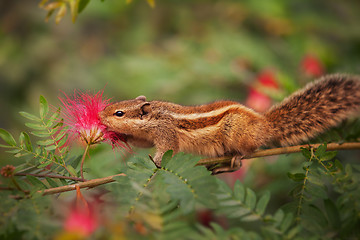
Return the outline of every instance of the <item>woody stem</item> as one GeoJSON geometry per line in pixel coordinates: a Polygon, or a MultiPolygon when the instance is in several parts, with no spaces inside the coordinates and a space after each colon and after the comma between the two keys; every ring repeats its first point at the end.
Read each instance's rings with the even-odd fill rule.
{"type": "MultiPolygon", "coordinates": [[[[310,146],[314,148],[318,148],[321,144],[313,144],[309,145],[302,145],[286,147],[276,148],[263,150],[259,150],[255,152],[249,156],[245,156],[244,159],[256,158],[261,157],[277,155],[301,152],[301,148],[307,148],[310,146]]],[[[336,143],[331,143],[327,144],[327,151],[341,150],[356,149],[360,149],[360,142],[347,142],[342,144],[336,143]]],[[[230,156],[224,156],[226,157],[209,158],[205,159],[201,159],[197,164],[198,165],[208,165],[221,163],[225,163],[230,161],[232,157],[230,156]]]]}
{"type": "Polygon", "coordinates": [[[81,172],[81,177],[84,181],[83,171],[83,168],[84,162],[90,146],[90,144],[87,144],[83,155],[81,161],[80,174],[81,172]]]}

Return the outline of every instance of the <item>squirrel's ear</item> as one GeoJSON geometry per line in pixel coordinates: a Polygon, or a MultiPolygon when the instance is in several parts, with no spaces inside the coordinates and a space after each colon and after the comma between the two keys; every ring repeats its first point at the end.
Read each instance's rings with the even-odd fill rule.
{"type": "Polygon", "coordinates": [[[148,103],[143,104],[141,107],[141,116],[142,116],[146,115],[152,111],[152,109],[150,103],[146,102],[148,103]]]}
{"type": "Polygon", "coordinates": [[[146,97],[142,95],[140,96],[139,96],[134,99],[139,100],[146,102],[144,101],[146,101],[146,97]]]}

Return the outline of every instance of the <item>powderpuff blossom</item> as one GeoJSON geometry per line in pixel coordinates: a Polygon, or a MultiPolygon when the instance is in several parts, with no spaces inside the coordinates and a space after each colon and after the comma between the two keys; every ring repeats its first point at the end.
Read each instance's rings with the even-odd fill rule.
{"type": "Polygon", "coordinates": [[[2,167],[0,171],[0,175],[3,175],[1,176],[9,178],[13,176],[14,176],[15,168],[13,165],[7,165],[3,167],[2,167]]]}
{"type": "Polygon", "coordinates": [[[89,146],[103,141],[109,142],[113,147],[127,147],[124,135],[107,130],[105,125],[102,124],[100,120],[99,113],[110,103],[109,99],[103,99],[103,92],[101,91],[93,95],[86,93],[75,91],[72,98],[65,94],[64,97],[59,97],[59,98],[63,105],[63,110],[64,124],[68,127],[68,131],[72,137],[77,137],[89,146]]]}

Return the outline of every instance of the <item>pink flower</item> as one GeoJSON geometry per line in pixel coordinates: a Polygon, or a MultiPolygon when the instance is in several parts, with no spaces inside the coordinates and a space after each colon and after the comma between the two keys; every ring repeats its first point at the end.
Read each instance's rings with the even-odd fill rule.
{"type": "Polygon", "coordinates": [[[91,206],[95,203],[90,204],[86,201],[82,194],[78,185],[76,185],[76,198],[75,205],[71,209],[70,213],[65,220],[64,225],[64,229],[66,232],[77,233],[79,236],[86,237],[90,236],[99,226],[99,217],[96,211],[96,201],[94,206],[91,206]]]}
{"type": "Polygon", "coordinates": [[[262,112],[266,111],[267,109],[271,107],[272,103],[271,98],[262,90],[269,89],[278,89],[278,84],[277,84],[274,72],[270,70],[266,70],[261,72],[258,76],[254,85],[250,87],[248,98],[246,100],[246,105],[255,110],[255,111],[262,112]]]}
{"type": "Polygon", "coordinates": [[[316,57],[312,55],[308,54],[303,59],[301,63],[301,68],[303,72],[307,75],[311,77],[318,77],[324,74],[324,69],[323,65],[320,60],[316,57]]]}
{"type": "Polygon", "coordinates": [[[263,86],[276,89],[278,88],[278,84],[277,84],[275,75],[274,71],[270,70],[264,70],[258,75],[257,79],[263,86]]]}
{"type": "Polygon", "coordinates": [[[13,165],[7,165],[3,167],[2,167],[0,171],[0,175],[4,176],[5,177],[9,178],[13,176],[14,176],[15,168],[13,165]]]}
{"type": "Polygon", "coordinates": [[[65,231],[70,232],[76,232],[81,236],[89,236],[98,228],[98,224],[97,219],[93,216],[92,212],[81,211],[74,209],[70,214],[66,220],[64,226],[65,231]]]}
{"type": "Polygon", "coordinates": [[[124,135],[107,130],[105,126],[100,122],[99,112],[103,110],[109,103],[109,99],[103,100],[103,92],[101,91],[93,95],[86,93],[75,91],[72,99],[64,93],[65,98],[59,97],[64,107],[63,113],[64,117],[64,124],[68,126],[68,132],[73,136],[78,137],[88,145],[92,145],[104,141],[109,142],[114,147],[127,147],[125,140],[124,135]]]}

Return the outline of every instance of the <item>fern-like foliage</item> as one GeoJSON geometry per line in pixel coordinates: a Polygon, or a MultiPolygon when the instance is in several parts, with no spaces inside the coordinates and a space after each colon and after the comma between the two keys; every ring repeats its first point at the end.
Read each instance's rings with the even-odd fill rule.
{"type": "Polygon", "coordinates": [[[289,178],[296,182],[295,186],[291,193],[295,201],[287,205],[285,209],[295,214],[297,221],[309,235],[318,234],[326,236],[330,238],[337,237],[344,238],[358,236],[360,232],[358,228],[360,221],[358,200],[360,196],[360,165],[353,164],[353,165],[348,164],[344,167],[340,161],[335,158],[337,152],[331,151],[326,152],[326,143],[315,150],[313,149],[302,149],[303,154],[307,160],[303,165],[302,172],[292,173],[288,173],[289,178]]]}
{"type": "MultiPolygon", "coordinates": [[[[272,239],[291,239],[298,233],[299,229],[298,227],[294,226],[294,218],[292,213],[285,214],[280,208],[274,215],[266,214],[266,208],[270,198],[270,193],[266,192],[258,199],[255,193],[252,189],[246,187],[238,181],[236,181],[233,190],[228,187],[224,182],[218,180],[218,192],[217,196],[220,207],[217,212],[235,220],[240,224],[243,222],[256,222],[253,226],[259,230],[256,232],[262,231],[263,235],[271,238],[272,239]]],[[[261,236],[254,232],[252,236],[261,236]]]]}
{"type": "Polygon", "coordinates": [[[124,170],[126,177],[119,177],[117,184],[112,184],[111,191],[119,191],[118,205],[123,209],[123,216],[134,222],[141,223],[151,230],[151,235],[159,239],[204,239],[208,237],[215,239],[226,239],[230,238],[239,239],[243,237],[250,239],[260,239],[265,236],[272,239],[291,239],[298,234],[300,228],[294,225],[294,219],[293,214],[279,210],[273,215],[265,212],[271,194],[267,192],[258,199],[254,191],[237,181],[233,190],[224,182],[211,175],[203,166],[195,166],[199,159],[190,155],[178,154],[171,158],[173,152],[169,151],[164,156],[161,168],[157,168],[149,159],[136,157],[130,160],[124,170]],[[210,209],[219,216],[224,216],[234,223],[234,227],[227,230],[218,224],[211,222],[212,230],[196,223],[193,214],[196,210],[198,205],[210,209]],[[250,231],[246,228],[249,223],[253,223],[253,227],[257,231],[250,231]],[[243,228],[240,223],[244,223],[243,228]]]}
{"type": "Polygon", "coordinates": [[[67,176],[75,178],[80,174],[75,169],[79,163],[80,157],[69,157],[67,142],[68,136],[66,127],[63,126],[63,121],[60,117],[60,107],[54,112],[50,112],[47,100],[42,96],[40,96],[40,105],[39,116],[34,115],[26,112],[20,112],[20,115],[29,120],[25,125],[31,129],[30,134],[39,139],[33,144],[27,132],[21,132],[18,141],[6,130],[0,128],[0,136],[8,145],[1,144],[0,147],[6,148],[8,153],[13,154],[15,158],[22,158],[23,163],[17,166],[15,172],[19,175],[26,175],[27,181],[19,182],[25,190],[30,190],[34,192],[41,189],[60,186],[68,184],[68,180],[45,177],[46,183],[34,176],[40,175],[57,176],[67,176]],[[25,185],[30,184],[30,186],[25,185]]]}
{"type": "Polygon", "coordinates": [[[197,205],[213,208],[217,206],[216,196],[217,184],[215,179],[205,167],[195,165],[200,158],[178,153],[173,159],[171,150],[164,155],[161,168],[157,168],[150,159],[135,157],[130,160],[127,164],[127,168],[123,169],[127,177],[118,177],[118,183],[112,187],[123,193],[118,201],[123,210],[124,216],[128,216],[135,221],[139,221],[145,224],[152,229],[158,230],[157,234],[165,235],[170,234],[170,229],[173,236],[175,229],[179,229],[179,234],[184,231],[187,225],[182,222],[173,221],[180,216],[186,216],[194,212],[197,205]]]}

